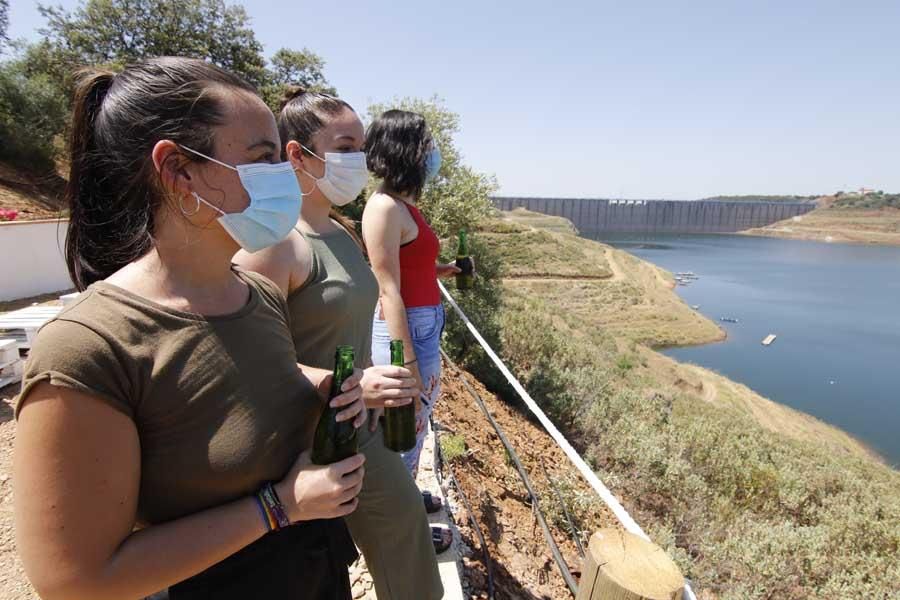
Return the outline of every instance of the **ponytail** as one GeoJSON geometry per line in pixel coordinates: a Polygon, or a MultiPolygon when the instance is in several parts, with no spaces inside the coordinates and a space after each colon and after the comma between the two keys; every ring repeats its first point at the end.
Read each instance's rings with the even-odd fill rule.
{"type": "Polygon", "coordinates": [[[115,74],[109,71],[85,70],[79,73],[73,103],[71,134],[69,143],[70,159],[70,170],[65,194],[70,216],[70,221],[66,241],[66,260],[70,276],[77,289],[83,290],[92,283],[104,277],[102,265],[103,257],[96,252],[104,226],[115,226],[97,219],[102,201],[102,187],[95,185],[98,181],[97,163],[101,162],[96,149],[96,135],[95,124],[105,98],[114,82],[115,74]]]}

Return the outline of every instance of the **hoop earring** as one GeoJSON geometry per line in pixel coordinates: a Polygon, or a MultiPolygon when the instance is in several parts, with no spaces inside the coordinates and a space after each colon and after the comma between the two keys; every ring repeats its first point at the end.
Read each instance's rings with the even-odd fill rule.
{"type": "Polygon", "coordinates": [[[186,211],[184,207],[183,198],[180,200],[179,205],[181,211],[184,216],[188,217],[195,216],[199,212],[200,208],[200,200],[198,195],[195,193],[193,194],[196,204],[195,209],[191,212],[186,211]]]}

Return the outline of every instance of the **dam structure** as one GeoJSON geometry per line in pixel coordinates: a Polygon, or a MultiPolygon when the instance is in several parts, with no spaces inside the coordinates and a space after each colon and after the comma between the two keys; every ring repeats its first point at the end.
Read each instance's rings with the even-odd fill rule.
{"type": "Polygon", "coordinates": [[[548,215],[564,217],[572,222],[580,232],[585,234],[614,232],[643,233],[732,233],[769,225],[779,221],[802,215],[813,210],[816,206],[815,202],[795,201],[662,200],[626,200],[524,197],[491,197],[495,207],[505,212],[519,207],[548,215]]]}

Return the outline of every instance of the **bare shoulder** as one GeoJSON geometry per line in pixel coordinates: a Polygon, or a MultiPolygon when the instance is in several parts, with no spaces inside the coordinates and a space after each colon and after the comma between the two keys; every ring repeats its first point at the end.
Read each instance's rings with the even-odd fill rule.
{"type": "Polygon", "coordinates": [[[384,193],[376,192],[367,200],[364,212],[364,219],[367,214],[374,215],[389,216],[395,214],[399,214],[403,207],[401,206],[402,202],[384,193]]]}
{"type": "Polygon", "coordinates": [[[299,279],[301,283],[305,280],[310,268],[311,261],[309,247],[304,238],[293,229],[283,241],[253,253],[240,250],[234,257],[235,264],[248,270],[262,274],[277,284],[286,297],[292,290],[292,284],[299,279]]]}

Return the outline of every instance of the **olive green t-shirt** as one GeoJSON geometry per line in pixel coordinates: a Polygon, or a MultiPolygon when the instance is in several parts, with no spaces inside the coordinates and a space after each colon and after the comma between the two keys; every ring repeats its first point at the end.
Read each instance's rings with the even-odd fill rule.
{"type": "Polygon", "coordinates": [[[323,402],[310,382],[301,375],[296,364],[285,300],[275,285],[260,275],[234,269],[251,290],[248,304],[231,315],[208,317],[170,309],[102,281],[91,286],[77,301],[39,331],[27,362],[17,412],[36,383],[43,382],[88,393],[130,417],[137,428],[141,450],[141,478],[137,517],[140,524],[164,522],[230,501],[256,491],[265,481],[282,479],[301,451],[309,447],[323,402]]]}
{"type": "Polygon", "coordinates": [[[292,331],[298,362],[316,367],[331,369],[334,365],[334,350],[339,345],[352,345],[355,351],[355,365],[360,368],[370,367],[372,324],[379,293],[378,284],[358,245],[342,227],[337,230],[323,234],[301,233],[309,244],[312,256],[312,268],[307,282],[288,296],[288,304],[292,331]]]}

